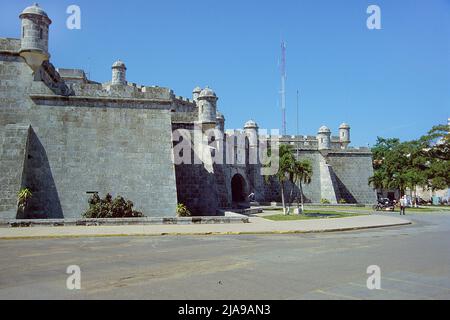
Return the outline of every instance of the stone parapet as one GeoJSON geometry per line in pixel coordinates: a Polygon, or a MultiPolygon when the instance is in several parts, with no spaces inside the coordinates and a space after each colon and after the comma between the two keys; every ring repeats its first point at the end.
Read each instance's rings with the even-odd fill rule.
{"type": "Polygon", "coordinates": [[[134,99],[114,97],[102,97],[80,96],[71,96],[67,97],[63,96],[48,95],[42,94],[30,94],[30,98],[38,105],[60,106],[64,106],[108,108],[122,108],[137,109],[154,109],[169,110],[171,105],[171,100],[155,99],[134,99]]]}
{"type": "Polygon", "coordinates": [[[21,41],[20,39],[4,38],[0,38],[0,52],[3,53],[19,53],[21,45],[21,41]]]}

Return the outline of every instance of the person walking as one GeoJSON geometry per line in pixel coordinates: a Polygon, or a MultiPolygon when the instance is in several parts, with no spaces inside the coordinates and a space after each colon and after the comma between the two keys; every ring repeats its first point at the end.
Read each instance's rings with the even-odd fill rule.
{"type": "Polygon", "coordinates": [[[406,215],[406,209],[407,201],[406,196],[402,196],[404,197],[401,197],[399,203],[400,201],[400,215],[406,215]]]}

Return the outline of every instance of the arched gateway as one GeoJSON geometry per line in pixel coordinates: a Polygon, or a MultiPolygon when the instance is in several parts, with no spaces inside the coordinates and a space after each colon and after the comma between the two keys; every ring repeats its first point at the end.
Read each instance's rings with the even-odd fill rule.
{"type": "Polygon", "coordinates": [[[235,175],[234,175],[231,182],[232,194],[232,199],[233,203],[235,203],[246,202],[247,198],[246,189],[246,182],[242,175],[238,174],[237,174],[235,175]]]}

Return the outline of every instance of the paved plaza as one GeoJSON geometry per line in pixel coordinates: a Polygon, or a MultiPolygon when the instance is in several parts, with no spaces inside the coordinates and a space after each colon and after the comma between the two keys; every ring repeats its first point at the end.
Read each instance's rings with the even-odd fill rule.
{"type": "Polygon", "coordinates": [[[342,232],[281,235],[173,236],[84,238],[15,240],[0,240],[0,299],[208,299],[450,299],[450,252],[447,247],[450,242],[450,212],[409,214],[412,225],[376,229],[342,232]],[[66,270],[69,265],[78,265],[81,269],[81,291],[71,291],[66,288],[66,270]],[[382,275],[381,290],[367,290],[367,268],[372,265],[380,266],[382,275]]]}
{"type": "Polygon", "coordinates": [[[254,216],[249,219],[250,223],[195,224],[181,225],[132,225],[98,226],[83,227],[77,226],[51,227],[13,228],[0,228],[0,240],[31,238],[85,237],[133,236],[192,235],[226,235],[259,234],[284,234],[339,231],[345,231],[359,229],[366,229],[380,227],[404,225],[411,224],[409,220],[391,216],[381,215],[360,215],[362,216],[349,217],[337,219],[316,219],[301,221],[271,221],[258,216],[254,216]]]}

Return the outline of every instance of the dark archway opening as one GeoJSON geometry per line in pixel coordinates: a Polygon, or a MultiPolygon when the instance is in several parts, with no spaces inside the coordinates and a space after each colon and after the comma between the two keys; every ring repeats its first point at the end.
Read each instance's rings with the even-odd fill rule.
{"type": "Polygon", "coordinates": [[[245,180],[240,174],[236,174],[232,179],[231,183],[232,191],[232,200],[234,203],[245,202],[246,200],[246,184],[245,180]]]}

